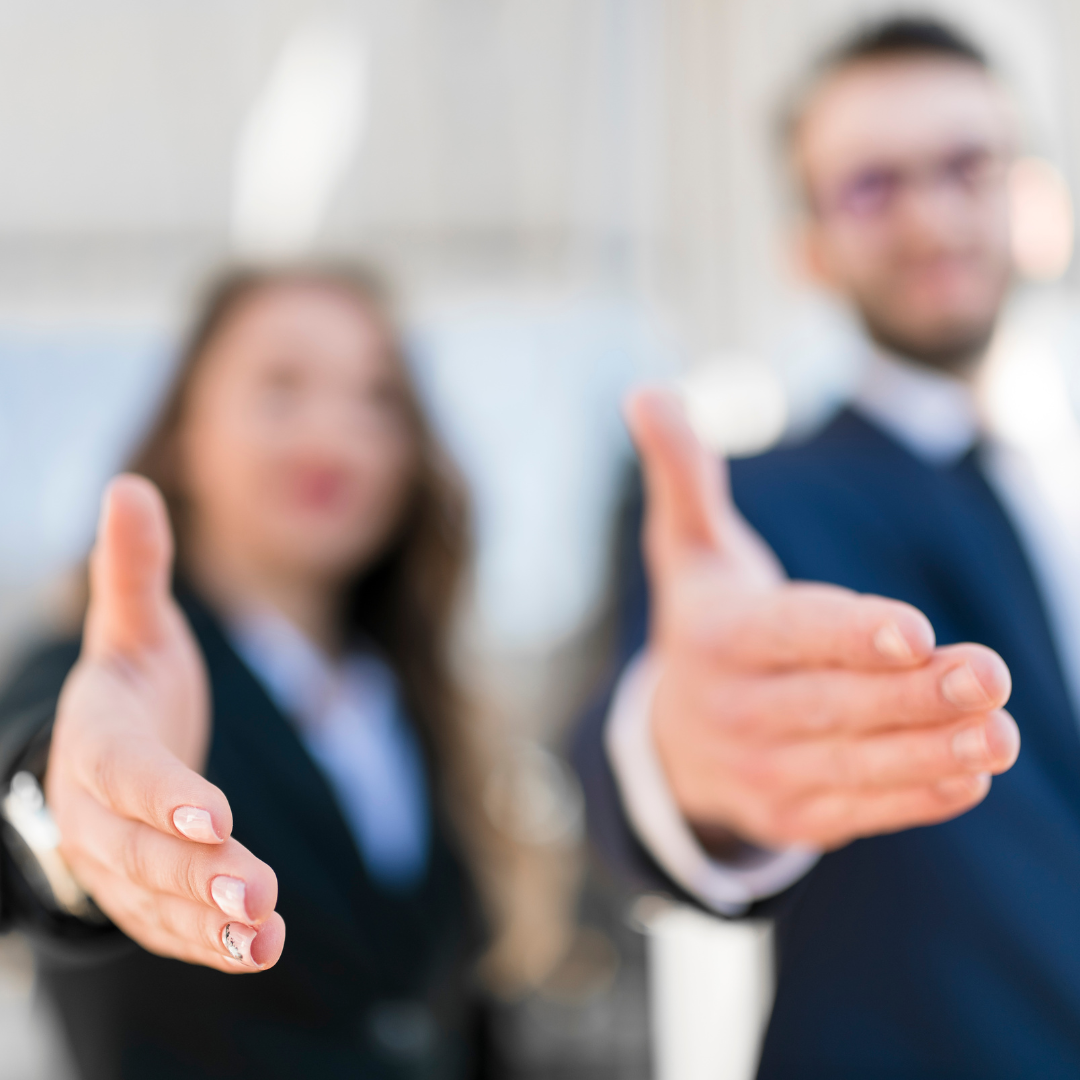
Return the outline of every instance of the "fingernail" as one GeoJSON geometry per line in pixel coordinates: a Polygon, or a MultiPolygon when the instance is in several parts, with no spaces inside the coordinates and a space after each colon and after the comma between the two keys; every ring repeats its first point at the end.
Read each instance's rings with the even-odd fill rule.
{"type": "Polygon", "coordinates": [[[186,806],[177,809],[173,815],[173,822],[178,831],[190,840],[207,843],[212,842],[217,842],[221,839],[214,830],[210,813],[204,809],[186,806]]]}
{"type": "Polygon", "coordinates": [[[1019,732],[1014,721],[1006,713],[998,712],[991,715],[985,724],[958,732],[953,739],[952,748],[955,758],[963,764],[973,767],[985,767],[994,764],[1014,761],[1019,751],[1020,741],[1019,732]]]}
{"type": "Polygon", "coordinates": [[[1014,761],[1019,753],[1020,745],[1020,734],[1015,722],[1007,713],[997,712],[992,714],[985,727],[985,735],[992,760],[996,762],[1014,761]]]}
{"type": "Polygon", "coordinates": [[[214,878],[211,883],[211,891],[212,897],[222,912],[231,918],[241,920],[248,918],[245,905],[246,887],[244,880],[222,875],[214,878]]]}
{"type": "Polygon", "coordinates": [[[882,625],[875,633],[873,639],[874,644],[879,653],[891,660],[908,661],[915,658],[915,652],[903,635],[896,623],[891,621],[882,625]]]}
{"type": "Polygon", "coordinates": [[[979,794],[989,786],[990,776],[986,772],[963,777],[953,777],[941,780],[937,785],[937,790],[941,795],[950,800],[956,800],[972,797],[979,794]]]}
{"type": "Polygon", "coordinates": [[[222,941],[231,956],[235,959],[250,966],[259,966],[251,959],[251,946],[257,935],[257,931],[245,925],[231,922],[225,926],[222,932],[222,941]]]}
{"type": "Polygon", "coordinates": [[[941,683],[941,691],[946,700],[958,708],[969,709],[988,706],[991,700],[983,687],[970,664],[964,664],[945,675],[941,683]]]}
{"type": "Polygon", "coordinates": [[[990,753],[984,727],[981,725],[960,731],[952,739],[952,752],[955,759],[961,764],[971,767],[984,767],[989,763],[990,753]]]}

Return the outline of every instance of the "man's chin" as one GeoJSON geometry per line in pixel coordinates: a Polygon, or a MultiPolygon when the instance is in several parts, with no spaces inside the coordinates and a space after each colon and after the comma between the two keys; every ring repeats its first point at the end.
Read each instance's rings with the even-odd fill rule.
{"type": "Polygon", "coordinates": [[[993,337],[995,326],[993,322],[974,325],[945,327],[921,332],[886,327],[865,318],[868,333],[876,343],[890,352],[927,366],[954,374],[961,374],[978,364],[986,355],[993,337]]]}

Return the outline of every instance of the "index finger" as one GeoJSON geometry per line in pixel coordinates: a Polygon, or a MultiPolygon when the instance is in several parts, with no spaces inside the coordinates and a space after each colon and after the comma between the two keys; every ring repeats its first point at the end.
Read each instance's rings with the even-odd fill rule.
{"type": "Polygon", "coordinates": [[[84,752],[73,756],[75,774],[78,781],[95,799],[118,815],[147,824],[162,833],[206,844],[219,844],[230,836],[233,823],[231,809],[223,792],[174,756],[160,741],[150,735],[142,736],[124,732],[100,732],[84,752]]]}
{"type": "Polygon", "coordinates": [[[789,738],[819,738],[832,734],[856,734],[941,725],[1001,708],[1012,692],[1008,668],[996,653],[982,646],[965,644],[940,648],[928,664],[889,672],[871,672],[842,669],[816,669],[725,678],[710,688],[708,710],[723,727],[762,743],[789,738]]]}
{"type": "Polygon", "coordinates": [[[928,661],[935,647],[934,630],[925,615],[908,603],[876,596],[858,594],[838,586],[793,582],[764,594],[734,596],[721,583],[712,596],[708,581],[687,577],[671,600],[684,608],[683,617],[672,621],[684,638],[679,645],[702,651],[711,661],[727,669],[771,671],[829,667],[874,671],[916,666],[928,661]]]}
{"type": "Polygon", "coordinates": [[[118,817],[84,793],[79,806],[80,834],[77,840],[81,853],[112,873],[158,894],[166,894],[195,902],[221,912],[225,916],[258,927],[269,918],[277,903],[277,880],[273,870],[232,837],[220,845],[199,844],[169,836],[138,821],[118,817]]]}

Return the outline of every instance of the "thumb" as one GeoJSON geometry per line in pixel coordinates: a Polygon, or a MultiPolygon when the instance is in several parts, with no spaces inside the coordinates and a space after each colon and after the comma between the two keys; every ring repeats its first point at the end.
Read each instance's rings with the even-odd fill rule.
{"type": "Polygon", "coordinates": [[[123,474],[111,481],[103,499],[96,542],[90,558],[90,597],[86,627],[86,647],[93,653],[118,653],[130,655],[159,644],[167,633],[170,604],[170,576],[173,552],[172,532],[162,494],[149,480],[133,474],[123,474]]]}
{"type": "Polygon", "coordinates": [[[632,391],[624,403],[625,416],[642,464],[647,500],[648,527],[664,547],[682,551],[719,552],[723,546],[726,518],[734,512],[727,489],[726,472],[721,463],[703,447],[690,426],[680,397],[672,390],[650,387],[632,391]]]}
{"type": "Polygon", "coordinates": [[[645,539],[653,572],[661,575],[693,556],[715,555],[744,585],[771,586],[783,579],[783,571],[769,548],[740,515],[731,498],[726,463],[703,446],[691,428],[680,397],[669,389],[643,388],[631,392],[625,403],[626,419],[641,459],[646,494],[645,539]]]}

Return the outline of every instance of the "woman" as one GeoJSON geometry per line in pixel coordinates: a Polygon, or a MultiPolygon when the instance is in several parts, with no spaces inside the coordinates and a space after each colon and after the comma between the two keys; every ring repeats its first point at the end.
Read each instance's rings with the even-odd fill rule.
{"type": "MultiPolygon", "coordinates": [[[[80,1071],[91,1077],[466,1077],[479,1070],[477,1006],[469,975],[482,937],[477,908],[447,814],[448,790],[460,776],[461,731],[446,653],[451,607],[467,550],[464,498],[422,416],[377,287],[355,271],[316,269],[235,274],[216,288],[191,338],[161,417],[133,464],[165,497],[176,544],[175,592],[205,663],[213,723],[202,773],[225,794],[233,819],[231,838],[277,873],[276,915],[247,927],[243,915],[252,909],[257,871],[214,877],[211,900],[231,919],[202,952],[184,952],[149,930],[138,938],[154,952],[59,920],[39,934],[39,977],[58,1008],[80,1071]],[[276,966],[246,978],[230,978],[227,966],[270,966],[280,947],[282,917],[289,936],[276,966]]],[[[79,649],[72,644],[51,649],[31,663],[0,704],[0,722],[35,701],[54,701],[79,649]]],[[[137,906],[104,899],[113,879],[84,860],[80,880],[110,915],[137,906]]],[[[67,790],[55,740],[45,788],[51,804],[63,803],[67,790]]],[[[3,886],[9,922],[25,890],[3,886]]],[[[188,837],[201,827],[197,812],[176,828],[188,837]]],[[[56,739],[66,738],[62,699],[56,739]]],[[[35,918],[26,900],[23,924],[35,918]]]]}

